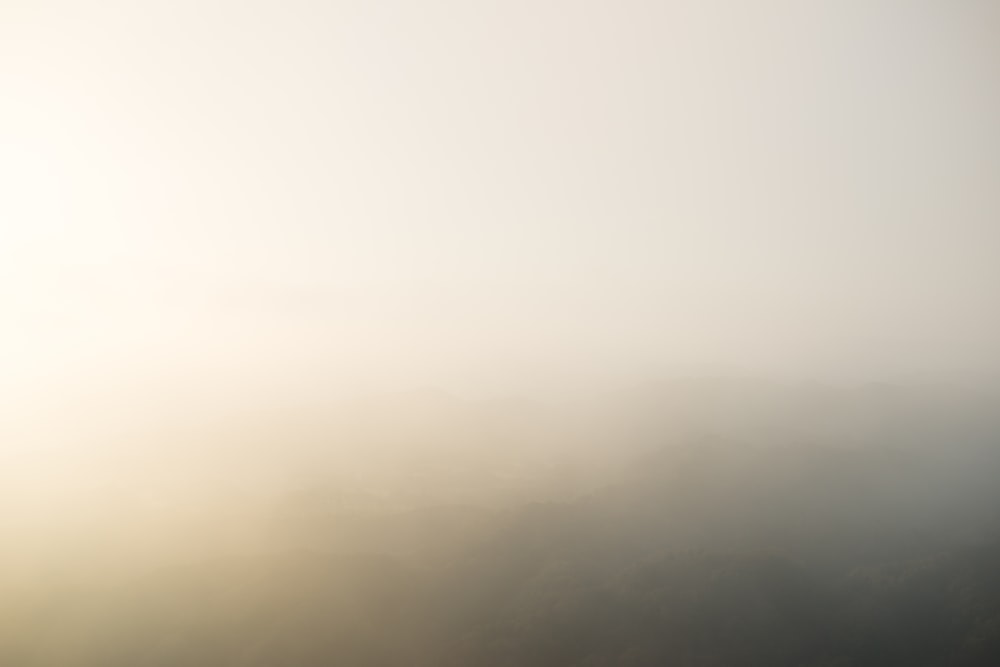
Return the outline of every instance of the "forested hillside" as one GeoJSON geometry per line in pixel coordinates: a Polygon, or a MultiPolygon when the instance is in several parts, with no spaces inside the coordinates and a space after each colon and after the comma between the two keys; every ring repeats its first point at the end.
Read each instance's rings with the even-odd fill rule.
{"type": "MultiPolygon", "coordinates": [[[[0,654],[4,665],[107,667],[225,665],[530,667],[655,665],[797,667],[995,665],[1000,661],[1000,447],[988,401],[950,403],[909,391],[866,388],[814,394],[805,411],[799,387],[773,394],[763,386],[699,385],[605,400],[601,428],[570,428],[559,420],[597,414],[596,410],[560,413],[535,404],[477,404],[413,395],[364,406],[412,429],[378,441],[389,456],[367,490],[360,471],[374,471],[372,460],[347,476],[346,464],[309,439],[314,465],[308,487],[276,494],[269,510],[248,516],[235,499],[225,513],[202,521],[224,533],[228,521],[254,522],[271,537],[264,544],[194,549],[111,572],[70,552],[44,576],[8,578],[1,609],[0,654]],[[473,455],[477,445],[462,438],[491,437],[490,456],[473,455]],[[389,478],[404,487],[401,497],[385,497],[389,478]]],[[[160,526],[176,539],[205,539],[181,517],[160,526]]],[[[150,513],[154,526],[121,525],[142,539],[166,519],[150,513]]],[[[110,534],[87,536],[114,544],[128,538],[110,534]]]]}

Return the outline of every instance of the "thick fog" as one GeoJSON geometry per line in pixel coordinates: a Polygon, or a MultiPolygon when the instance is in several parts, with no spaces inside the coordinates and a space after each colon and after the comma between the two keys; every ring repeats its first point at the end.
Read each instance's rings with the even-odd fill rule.
{"type": "Polygon", "coordinates": [[[978,0],[744,1],[494,2],[143,0],[5,0],[0,8],[0,163],[4,318],[2,396],[63,392],[71,376],[78,391],[170,375],[181,388],[210,376],[238,387],[259,377],[353,393],[429,385],[476,392],[575,388],[701,366],[763,373],[873,380],[915,373],[1000,371],[996,301],[1000,157],[997,10],[978,0]]]}
{"type": "Polygon", "coordinates": [[[638,667],[1000,666],[1000,10],[987,0],[591,0],[0,0],[0,667],[638,667]]]}

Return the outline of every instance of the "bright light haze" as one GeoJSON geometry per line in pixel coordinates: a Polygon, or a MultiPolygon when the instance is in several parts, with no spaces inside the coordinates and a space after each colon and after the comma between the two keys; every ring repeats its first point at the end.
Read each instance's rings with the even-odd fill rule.
{"type": "Polygon", "coordinates": [[[982,0],[0,0],[0,667],[348,665],[352,667],[763,665],[1000,666],[1000,63],[1000,1],[982,0]]]}
{"type": "Polygon", "coordinates": [[[282,381],[333,391],[423,385],[475,390],[606,376],[650,375],[677,366],[719,365],[772,372],[871,375],[999,368],[1000,362],[1000,124],[1000,16],[992,3],[967,0],[780,2],[567,2],[69,1],[3,0],[0,9],[0,281],[2,394],[27,400],[126,386],[150,377],[237,388],[282,381]]]}

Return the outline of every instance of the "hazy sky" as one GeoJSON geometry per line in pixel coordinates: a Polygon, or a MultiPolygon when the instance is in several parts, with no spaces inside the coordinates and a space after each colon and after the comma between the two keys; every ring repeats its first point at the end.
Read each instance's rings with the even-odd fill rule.
{"type": "Polygon", "coordinates": [[[781,372],[894,373],[1000,366],[1000,10],[990,0],[466,1],[138,0],[0,0],[0,386],[7,395],[80,390],[150,374],[192,380],[292,377],[331,386],[459,385],[607,373],[652,374],[674,366],[717,364],[781,372]]]}

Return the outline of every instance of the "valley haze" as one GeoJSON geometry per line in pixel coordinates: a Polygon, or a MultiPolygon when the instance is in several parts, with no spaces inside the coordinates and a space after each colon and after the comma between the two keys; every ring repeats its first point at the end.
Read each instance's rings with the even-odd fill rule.
{"type": "Polygon", "coordinates": [[[0,667],[997,667],[1000,653],[1000,7],[986,0],[461,0],[0,0],[0,667]]]}

